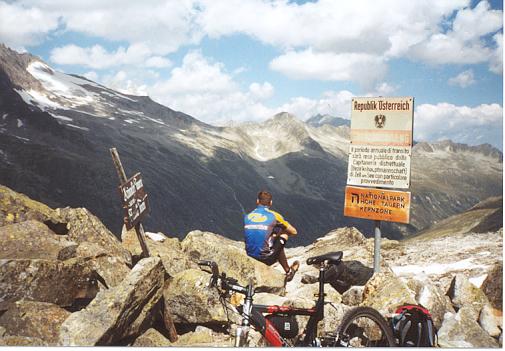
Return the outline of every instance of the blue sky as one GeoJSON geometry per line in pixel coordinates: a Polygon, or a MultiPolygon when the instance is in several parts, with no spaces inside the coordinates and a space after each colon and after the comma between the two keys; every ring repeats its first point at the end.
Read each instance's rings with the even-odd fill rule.
{"type": "Polygon", "coordinates": [[[39,56],[55,68],[64,72],[80,74],[120,91],[149,96],[171,108],[185,112],[205,122],[220,125],[229,121],[264,120],[281,111],[287,111],[304,120],[318,113],[350,118],[350,101],[353,96],[414,96],[416,103],[414,139],[431,141],[445,139],[471,144],[490,143],[502,150],[503,126],[503,4],[499,1],[448,0],[444,1],[363,0],[294,2],[290,1],[237,0],[125,1],[120,0],[75,2],[63,0],[38,0],[0,1],[0,42],[20,51],[28,51],[39,56]]]}

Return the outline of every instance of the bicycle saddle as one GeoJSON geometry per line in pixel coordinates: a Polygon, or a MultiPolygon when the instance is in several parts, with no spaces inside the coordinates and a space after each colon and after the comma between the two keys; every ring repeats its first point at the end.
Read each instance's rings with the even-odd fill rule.
{"type": "Polygon", "coordinates": [[[326,260],[328,260],[330,264],[335,264],[341,261],[341,260],[343,256],[343,252],[341,251],[335,251],[337,252],[332,252],[321,255],[308,258],[306,263],[309,265],[313,264],[317,264],[322,262],[326,260]]]}

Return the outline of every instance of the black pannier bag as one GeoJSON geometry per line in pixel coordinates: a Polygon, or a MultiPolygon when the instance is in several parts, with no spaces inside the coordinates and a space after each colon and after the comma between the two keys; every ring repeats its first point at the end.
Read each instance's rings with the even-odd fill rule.
{"type": "Polygon", "coordinates": [[[397,308],[395,315],[391,321],[393,329],[393,333],[397,341],[398,346],[405,347],[435,347],[437,342],[437,332],[430,313],[427,309],[419,305],[404,305],[397,308]]]}
{"type": "Polygon", "coordinates": [[[347,267],[341,263],[337,265],[331,265],[328,269],[325,274],[325,283],[328,283],[336,290],[341,294],[342,294],[349,289],[351,285],[347,282],[345,280],[348,272],[347,267]]]}
{"type": "Polygon", "coordinates": [[[271,315],[267,315],[265,318],[272,324],[282,337],[289,339],[296,337],[299,333],[299,329],[298,324],[294,315],[273,314],[271,315]]]}

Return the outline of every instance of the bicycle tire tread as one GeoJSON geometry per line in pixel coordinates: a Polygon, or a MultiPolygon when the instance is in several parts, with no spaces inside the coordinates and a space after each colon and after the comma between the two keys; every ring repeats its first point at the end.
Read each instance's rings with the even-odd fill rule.
{"type": "Polygon", "coordinates": [[[397,347],[392,331],[385,318],[376,310],[370,307],[362,306],[360,307],[356,307],[350,310],[345,313],[339,326],[337,329],[337,335],[340,340],[341,335],[351,324],[354,320],[360,317],[366,317],[376,322],[379,327],[381,331],[386,337],[389,347],[397,347]]]}

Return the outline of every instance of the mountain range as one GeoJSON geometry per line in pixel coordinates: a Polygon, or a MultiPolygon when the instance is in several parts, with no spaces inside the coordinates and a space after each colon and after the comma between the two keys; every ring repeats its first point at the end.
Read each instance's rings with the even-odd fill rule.
{"type": "MultiPolygon", "coordinates": [[[[121,201],[117,189],[119,182],[108,149],[116,146],[128,176],[141,172],[151,207],[145,226],[151,231],[161,231],[180,238],[193,229],[212,231],[234,239],[242,238],[242,215],[254,209],[257,191],[267,189],[274,193],[273,208],[283,214],[300,232],[293,240],[293,244],[307,244],[335,227],[356,226],[366,235],[373,233],[373,222],[343,216],[344,191],[346,182],[349,135],[349,121],[342,118],[318,115],[304,122],[284,111],[261,123],[249,122],[223,127],[212,126],[182,112],[175,111],[146,97],[124,94],[82,77],[56,71],[40,59],[27,53],[20,54],[0,44],[0,183],[54,207],[85,207],[95,214],[115,233],[120,233],[122,224],[121,201]]],[[[417,142],[413,148],[411,178],[412,205],[410,225],[383,222],[383,236],[397,239],[417,232],[443,219],[468,209],[483,199],[502,194],[502,153],[490,145],[470,146],[447,141],[433,143],[417,142]]]]}

